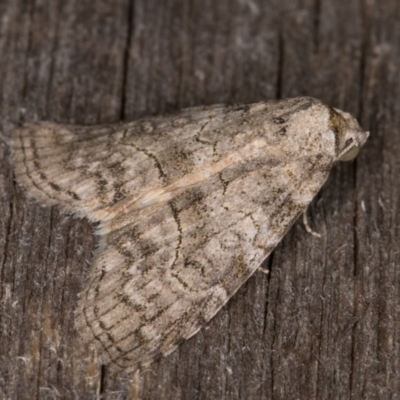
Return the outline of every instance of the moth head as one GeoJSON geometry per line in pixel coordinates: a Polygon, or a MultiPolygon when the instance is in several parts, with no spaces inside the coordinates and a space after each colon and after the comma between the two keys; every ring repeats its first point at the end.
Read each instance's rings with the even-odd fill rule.
{"type": "Polygon", "coordinates": [[[351,115],[338,109],[331,109],[330,121],[331,129],[335,132],[337,140],[337,161],[352,161],[358,154],[360,149],[364,144],[369,136],[369,132],[362,131],[356,119],[351,115]]]}

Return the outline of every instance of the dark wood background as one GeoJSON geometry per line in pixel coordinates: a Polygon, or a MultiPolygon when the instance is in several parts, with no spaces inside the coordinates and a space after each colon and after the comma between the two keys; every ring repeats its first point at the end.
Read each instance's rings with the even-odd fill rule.
{"type": "Polygon", "coordinates": [[[0,12],[0,296],[0,399],[395,399],[400,397],[400,133],[400,2],[394,0],[42,0],[0,0],[0,12]],[[77,354],[73,315],[78,293],[82,289],[95,246],[93,228],[86,220],[79,220],[27,198],[14,180],[6,142],[11,128],[23,120],[49,120],[72,123],[95,123],[131,120],[144,114],[157,114],[189,106],[228,102],[240,103],[308,94],[354,114],[371,136],[356,162],[338,165],[309,209],[310,224],[323,235],[320,240],[307,233],[300,222],[295,225],[266,263],[271,272],[267,275],[257,272],[207,326],[168,357],[133,375],[115,371],[77,354]]]}

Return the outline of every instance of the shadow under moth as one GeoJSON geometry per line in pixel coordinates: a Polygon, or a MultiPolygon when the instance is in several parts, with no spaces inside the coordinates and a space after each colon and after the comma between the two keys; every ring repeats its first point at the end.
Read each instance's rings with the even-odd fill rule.
{"type": "Polygon", "coordinates": [[[92,126],[61,125],[49,122],[29,123],[13,131],[11,147],[16,177],[29,194],[46,205],[60,204],[64,210],[98,223],[98,247],[88,281],[79,298],[76,314],[76,327],[85,347],[94,346],[103,363],[110,363],[131,371],[147,365],[159,356],[172,353],[182,341],[191,337],[205,325],[255,271],[280,241],[291,226],[304,211],[325,182],[332,167],[339,161],[353,160],[368,136],[350,114],[332,108],[313,98],[303,97],[247,105],[195,107],[165,116],[146,117],[129,123],[92,126]]]}

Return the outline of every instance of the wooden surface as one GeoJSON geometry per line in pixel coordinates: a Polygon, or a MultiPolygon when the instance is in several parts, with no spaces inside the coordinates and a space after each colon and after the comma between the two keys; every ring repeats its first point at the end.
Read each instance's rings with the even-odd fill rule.
{"type": "Polygon", "coordinates": [[[397,0],[217,0],[0,0],[0,172],[0,399],[395,399],[400,397],[400,214],[400,79],[400,7],[397,0]],[[266,262],[271,274],[256,273],[205,328],[168,357],[131,376],[93,363],[90,357],[77,354],[73,315],[78,293],[84,284],[96,242],[90,224],[28,199],[14,181],[6,142],[10,129],[23,120],[47,120],[76,123],[128,121],[138,116],[165,112],[188,106],[226,102],[240,103],[308,94],[354,114],[371,136],[356,162],[337,166],[309,210],[310,225],[323,235],[321,240],[306,233],[301,223],[297,223],[266,262]]]}

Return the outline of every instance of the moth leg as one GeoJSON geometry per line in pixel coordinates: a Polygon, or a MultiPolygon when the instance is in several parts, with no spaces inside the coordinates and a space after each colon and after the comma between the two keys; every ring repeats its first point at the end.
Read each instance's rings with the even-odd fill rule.
{"type": "Polygon", "coordinates": [[[270,271],[268,270],[270,269],[264,268],[260,266],[258,269],[259,271],[265,274],[269,274],[270,271]]]}
{"type": "Polygon", "coordinates": [[[303,223],[305,228],[308,233],[316,237],[321,238],[321,234],[320,234],[312,229],[309,224],[307,216],[307,210],[303,212],[303,223]]]}

